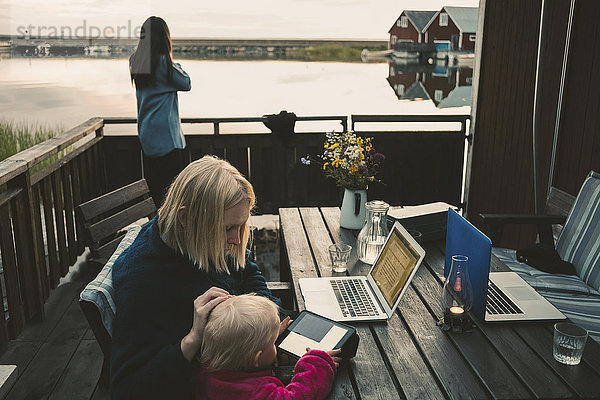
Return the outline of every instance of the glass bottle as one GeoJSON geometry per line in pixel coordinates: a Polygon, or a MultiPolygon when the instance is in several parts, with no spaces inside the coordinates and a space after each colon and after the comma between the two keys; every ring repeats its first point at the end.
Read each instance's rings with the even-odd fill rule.
{"type": "Polygon", "coordinates": [[[444,315],[459,316],[467,313],[471,309],[473,298],[473,292],[468,273],[468,257],[463,255],[453,255],[450,272],[445,280],[442,291],[442,302],[444,315]]]}
{"type": "Polygon", "coordinates": [[[383,246],[389,231],[387,225],[387,213],[390,205],[381,200],[374,200],[366,203],[366,222],[359,233],[357,239],[357,253],[360,260],[365,263],[372,264],[375,260],[380,250],[383,246]]]}

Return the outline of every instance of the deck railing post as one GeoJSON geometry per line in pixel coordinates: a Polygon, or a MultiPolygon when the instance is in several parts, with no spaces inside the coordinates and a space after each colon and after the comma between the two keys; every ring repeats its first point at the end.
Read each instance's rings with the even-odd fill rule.
{"type": "Polygon", "coordinates": [[[31,182],[31,177],[30,168],[26,171],[7,182],[7,189],[22,189],[23,200],[18,207],[18,229],[20,238],[15,238],[17,245],[17,251],[18,261],[20,265],[19,272],[20,276],[19,285],[23,300],[25,304],[25,312],[28,319],[44,320],[44,297],[42,288],[41,273],[39,267],[41,264],[40,255],[37,250],[41,244],[38,242],[38,238],[33,228],[36,222],[34,207],[40,207],[35,202],[31,182]]]}
{"type": "MultiPolygon", "coordinates": [[[[98,181],[99,193],[103,194],[108,191],[108,181],[106,167],[106,160],[103,142],[101,139],[96,146],[97,148],[97,160],[96,160],[99,165],[96,165],[96,177],[98,181]]],[[[102,125],[95,131],[96,137],[103,138],[104,134],[103,130],[104,126],[104,121],[102,125]]]]}

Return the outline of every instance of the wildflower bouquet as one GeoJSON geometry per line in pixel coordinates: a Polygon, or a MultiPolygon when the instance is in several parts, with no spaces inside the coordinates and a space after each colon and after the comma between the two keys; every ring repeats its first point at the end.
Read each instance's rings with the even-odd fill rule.
{"type": "MultiPolygon", "coordinates": [[[[370,182],[381,182],[375,178],[385,158],[383,154],[376,152],[372,144],[372,138],[363,138],[350,131],[351,132],[333,132],[326,135],[323,154],[318,156],[317,162],[322,164],[322,168],[326,177],[334,179],[338,187],[354,190],[367,189],[370,182]]],[[[306,165],[310,165],[313,160],[308,156],[301,158],[301,162],[306,165]]]]}

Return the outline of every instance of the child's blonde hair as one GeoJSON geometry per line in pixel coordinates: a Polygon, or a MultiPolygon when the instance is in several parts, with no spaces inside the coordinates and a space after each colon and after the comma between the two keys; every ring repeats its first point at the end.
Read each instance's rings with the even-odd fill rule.
{"type": "MultiPolygon", "coordinates": [[[[225,258],[227,242],[225,238],[224,211],[246,201],[251,211],[255,204],[255,194],[251,185],[238,170],[226,161],[213,156],[208,155],[189,164],[175,179],[169,188],[164,204],[158,211],[158,225],[161,237],[169,246],[178,250],[205,271],[209,271],[212,266],[217,273],[230,273],[225,258]]],[[[233,269],[245,268],[245,254],[250,234],[247,220],[240,228],[240,244],[235,245],[228,253],[233,259],[233,269]]]]}
{"type": "Polygon", "coordinates": [[[225,370],[241,371],[252,368],[256,354],[276,337],[280,325],[277,305],[267,298],[252,294],[248,294],[233,297],[219,304],[212,310],[204,330],[200,359],[202,366],[210,371],[225,370]]]}

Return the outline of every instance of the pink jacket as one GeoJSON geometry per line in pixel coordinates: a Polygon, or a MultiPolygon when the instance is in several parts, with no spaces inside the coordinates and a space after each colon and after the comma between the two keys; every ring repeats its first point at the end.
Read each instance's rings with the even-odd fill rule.
{"type": "Polygon", "coordinates": [[[196,395],[196,400],[202,400],[206,399],[217,400],[221,399],[232,400],[238,399],[245,400],[285,400],[289,399],[302,400],[311,400],[324,399],[331,389],[335,373],[335,363],[327,353],[319,350],[311,350],[301,357],[295,365],[294,375],[289,385],[285,386],[273,375],[272,370],[267,370],[255,372],[233,371],[224,370],[212,372],[200,371],[196,395]]]}

